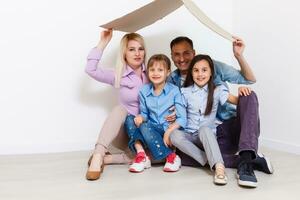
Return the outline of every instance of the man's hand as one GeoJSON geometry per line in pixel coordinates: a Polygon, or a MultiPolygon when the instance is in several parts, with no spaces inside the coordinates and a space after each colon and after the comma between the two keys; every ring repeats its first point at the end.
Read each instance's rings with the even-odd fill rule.
{"type": "Polygon", "coordinates": [[[245,50],[245,45],[244,41],[240,38],[239,37],[233,36],[234,41],[233,42],[233,52],[235,57],[239,57],[243,56],[244,48],[245,50]]]}
{"type": "Polygon", "coordinates": [[[134,119],[134,122],[137,127],[139,127],[143,122],[143,117],[141,115],[137,115],[134,119]]]}

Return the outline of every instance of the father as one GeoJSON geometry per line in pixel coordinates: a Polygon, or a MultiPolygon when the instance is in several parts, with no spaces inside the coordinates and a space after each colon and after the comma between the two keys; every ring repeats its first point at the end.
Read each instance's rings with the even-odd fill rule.
{"type": "MultiPolygon", "coordinates": [[[[257,154],[258,144],[258,139],[260,132],[258,106],[258,100],[255,92],[251,92],[250,88],[246,88],[240,95],[238,104],[236,109],[233,105],[227,103],[223,106],[219,106],[217,116],[221,123],[217,128],[217,138],[226,168],[237,168],[238,182],[239,185],[249,187],[257,187],[257,180],[253,170],[259,170],[269,174],[273,173],[273,168],[268,158],[260,154],[257,154]]],[[[240,67],[240,71],[233,68],[233,67],[218,61],[214,61],[215,72],[214,81],[216,85],[222,84],[228,87],[226,82],[237,84],[254,84],[256,80],[251,68],[243,56],[245,45],[242,39],[234,37],[233,48],[234,55],[238,62],[240,67]]],[[[194,49],[192,40],[187,37],[177,37],[170,43],[171,53],[171,57],[177,69],[170,74],[168,81],[176,85],[181,88],[185,80],[189,66],[196,53],[194,49]]],[[[182,159],[182,165],[200,166],[197,162],[182,152],[179,154],[182,159]]],[[[171,139],[172,142],[172,134],[171,139]]]]}

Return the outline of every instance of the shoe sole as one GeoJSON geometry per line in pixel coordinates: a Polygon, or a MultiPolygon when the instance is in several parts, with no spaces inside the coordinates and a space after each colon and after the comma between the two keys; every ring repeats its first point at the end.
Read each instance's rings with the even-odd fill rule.
{"type": "Polygon", "coordinates": [[[175,170],[173,170],[169,168],[164,168],[163,171],[166,172],[176,172],[180,170],[181,167],[179,167],[179,169],[175,170]]]}
{"type": "Polygon", "coordinates": [[[219,185],[226,185],[227,183],[227,177],[226,175],[224,179],[215,178],[214,176],[214,182],[213,180],[214,184],[219,185]]]}
{"type": "Polygon", "coordinates": [[[270,174],[273,174],[274,173],[274,169],[271,162],[269,158],[264,155],[265,154],[258,153],[258,156],[263,157],[266,161],[268,169],[270,174]]]}
{"type": "Polygon", "coordinates": [[[151,164],[150,159],[145,165],[143,169],[139,171],[134,169],[135,168],[129,168],[129,172],[135,173],[139,173],[145,171],[143,170],[151,168],[151,164]]]}
{"type": "Polygon", "coordinates": [[[238,178],[238,183],[240,186],[252,188],[256,188],[258,184],[254,182],[248,181],[243,181],[239,179],[239,175],[237,173],[236,175],[237,180],[238,178]]]}
{"type": "Polygon", "coordinates": [[[227,181],[215,181],[214,179],[214,184],[219,185],[226,185],[227,183],[227,181]]]}
{"type": "Polygon", "coordinates": [[[139,171],[136,170],[132,168],[129,169],[129,172],[136,173],[140,173],[147,169],[151,168],[151,166],[149,167],[145,167],[143,170],[139,171]]]}

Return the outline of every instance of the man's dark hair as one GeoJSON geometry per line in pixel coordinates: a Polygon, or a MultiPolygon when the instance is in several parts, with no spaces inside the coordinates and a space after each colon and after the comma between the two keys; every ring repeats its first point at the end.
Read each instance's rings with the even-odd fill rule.
{"type": "Polygon", "coordinates": [[[184,36],[181,36],[177,37],[171,41],[170,46],[171,50],[173,46],[177,44],[182,42],[186,42],[189,43],[189,44],[192,48],[193,50],[193,41],[189,38],[184,36]]]}

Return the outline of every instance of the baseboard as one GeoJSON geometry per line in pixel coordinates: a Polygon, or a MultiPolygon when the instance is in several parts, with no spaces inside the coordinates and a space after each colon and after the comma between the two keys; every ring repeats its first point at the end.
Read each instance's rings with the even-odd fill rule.
{"type": "Polygon", "coordinates": [[[260,138],[259,143],[262,146],[272,149],[285,152],[296,154],[300,155],[300,145],[295,144],[287,143],[281,141],[265,138],[260,138]]]}
{"type": "MultiPolygon", "coordinates": [[[[94,141],[79,141],[81,142],[75,141],[77,142],[70,142],[47,144],[13,144],[15,145],[0,144],[0,155],[4,155],[25,154],[31,154],[52,153],[66,152],[79,151],[85,151],[92,150],[94,147],[94,141]]],[[[281,141],[265,138],[260,138],[259,142],[260,146],[266,147],[272,149],[285,152],[292,153],[300,155],[300,145],[293,144],[287,143],[281,141]]]]}
{"type": "Polygon", "coordinates": [[[81,141],[77,142],[67,142],[61,143],[63,142],[48,144],[13,144],[15,145],[0,144],[0,155],[4,155],[29,154],[33,154],[54,153],[64,152],[81,151],[85,151],[92,150],[94,147],[94,142],[96,141],[81,141]]]}

